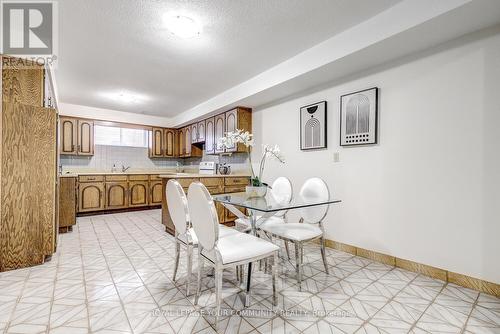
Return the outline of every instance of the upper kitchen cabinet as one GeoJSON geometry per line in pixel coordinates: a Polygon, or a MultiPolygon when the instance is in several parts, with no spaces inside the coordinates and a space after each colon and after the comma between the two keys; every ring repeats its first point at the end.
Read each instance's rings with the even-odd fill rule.
{"type": "Polygon", "coordinates": [[[205,120],[197,123],[197,143],[201,143],[206,141],[206,122],[205,120]]]}
{"type": "Polygon", "coordinates": [[[71,155],[92,156],[94,153],[94,122],[91,120],[78,119],[70,117],[60,117],[60,154],[67,155],[71,155]]]}
{"type": "Polygon", "coordinates": [[[168,157],[176,157],[179,155],[178,150],[178,146],[177,131],[174,129],[164,129],[165,147],[165,156],[168,157]]]}
{"type": "Polygon", "coordinates": [[[85,155],[90,156],[94,155],[94,122],[89,120],[78,120],[78,140],[77,145],[78,155],[85,155]]]}
{"type": "Polygon", "coordinates": [[[206,154],[214,154],[215,152],[214,131],[214,117],[205,120],[205,150],[206,154]]]}
{"type": "MultiPolygon", "coordinates": [[[[225,126],[226,132],[233,132],[238,129],[240,130],[252,132],[252,120],[251,109],[242,107],[238,107],[225,113],[225,126]]],[[[226,152],[247,152],[247,148],[241,143],[225,149],[226,152]]]]}
{"type": "Polygon", "coordinates": [[[61,117],[60,120],[60,134],[61,138],[60,143],[60,154],[77,155],[77,120],[73,118],[61,117]]]}
{"type": "Polygon", "coordinates": [[[213,153],[215,154],[224,153],[225,151],[224,147],[219,144],[220,139],[224,137],[225,133],[225,114],[221,114],[214,117],[214,149],[213,153]]]}
{"type": "Polygon", "coordinates": [[[151,133],[150,142],[150,157],[163,157],[164,149],[163,151],[164,143],[164,132],[162,128],[153,128],[151,133]]]}
{"type": "Polygon", "coordinates": [[[149,155],[151,158],[164,157],[178,157],[177,130],[173,129],[153,128],[150,133],[149,148],[149,155]]]}

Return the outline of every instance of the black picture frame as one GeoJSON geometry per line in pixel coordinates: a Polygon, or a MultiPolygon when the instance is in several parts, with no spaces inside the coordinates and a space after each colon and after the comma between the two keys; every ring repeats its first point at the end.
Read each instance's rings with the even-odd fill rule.
{"type": "Polygon", "coordinates": [[[379,134],[378,132],[379,96],[380,92],[378,86],[369,88],[342,95],[341,94],[340,101],[340,121],[339,142],[340,146],[345,147],[349,146],[372,145],[378,144],[378,138],[379,134]],[[345,142],[348,141],[344,136],[344,120],[343,116],[344,112],[343,107],[343,103],[345,98],[369,91],[374,91],[374,101],[373,105],[374,109],[373,111],[374,115],[374,127],[369,129],[369,130],[373,129],[373,135],[368,135],[368,137],[357,138],[350,142],[345,142]],[[362,138],[365,141],[361,141],[362,138]]]}
{"type": "MultiPolygon", "coordinates": [[[[327,101],[322,101],[304,106],[299,109],[300,127],[300,149],[303,151],[318,150],[327,148],[327,101]],[[320,133],[320,143],[322,138],[322,144],[309,147],[305,146],[303,134],[304,134],[304,128],[305,124],[303,124],[304,119],[303,114],[304,112],[308,112],[308,110],[315,106],[320,107],[318,106],[323,106],[323,111],[324,109],[323,115],[319,121],[320,123],[320,129],[322,129],[322,133],[320,133]]],[[[309,114],[312,115],[310,111],[309,114]]]]}

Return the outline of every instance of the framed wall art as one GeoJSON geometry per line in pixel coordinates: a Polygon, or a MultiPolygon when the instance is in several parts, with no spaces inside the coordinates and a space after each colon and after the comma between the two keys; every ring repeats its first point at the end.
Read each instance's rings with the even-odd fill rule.
{"type": "Polygon", "coordinates": [[[300,108],[300,146],[301,150],[323,149],[327,147],[327,102],[323,101],[300,108]]]}
{"type": "Polygon", "coordinates": [[[340,146],[346,146],[377,144],[378,100],[378,87],[372,88],[352,93],[341,96],[340,105],[340,146]]]}

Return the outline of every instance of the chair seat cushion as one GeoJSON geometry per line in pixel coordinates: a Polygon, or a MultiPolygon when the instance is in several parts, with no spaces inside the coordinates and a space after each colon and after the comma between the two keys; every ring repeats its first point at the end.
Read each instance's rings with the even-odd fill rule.
{"type": "MultiPolygon", "coordinates": [[[[198,243],[198,239],[195,232],[193,228],[189,228],[185,234],[179,236],[179,239],[183,242],[187,244],[187,238],[188,234],[189,236],[192,241],[193,245],[197,245],[198,243]]],[[[223,225],[219,225],[219,238],[222,238],[232,234],[239,233],[238,231],[232,228],[223,225]]]]}
{"type": "Polygon", "coordinates": [[[318,225],[314,224],[304,223],[284,223],[268,223],[260,227],[262,230],[271,234],[291,240],[296,241],[302,241],[307,240],[321,236],[322,232],[318,225]]]}
{"type": "MultiPolygon", "coordinates": [[[[217,245],[217,248],[221,256],[223,264],[228,264],[268,255],[271,256],[273,252],[277,251],[279,247],[270,242],[245,233],[239,233],[228,235],[223,238],[219,238],[217,245]]],[[[213,262],[215,262],[215,249],[210,250],[203,250],[203,254],[213,262]]]]}

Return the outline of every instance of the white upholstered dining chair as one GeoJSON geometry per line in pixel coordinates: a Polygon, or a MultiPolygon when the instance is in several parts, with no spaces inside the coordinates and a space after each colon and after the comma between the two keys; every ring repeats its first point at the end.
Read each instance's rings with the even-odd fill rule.
{"type": "MultiPolygon", "coordinates": [[[[223,270],[230,267],[235,267],[247,264],[263,259],[272,258],[273,262],[272,277],[273,303],[277,305],[276,281],[277,267],[278,263],[277,258],[279,247],[270,242],[245,233],[236,233],[220,238],[219,222],[215,206],[211,196],[205,186],[199,182],[192,182],[188,191],[188,200],[193,227],[198,237],[198,252],[199,256],[197,289],[195,301],[197,305],[201,290],[201,279],[204,263],[206,262],[215,269],[216,311],[216,325],[220,313],[223,270]]],[[[245,304],[248,305],[251,279],[251,270],[249,270],[246,285],[247,299],[245,304]]]]}
{"type": "MultiPolygon", "coordinates": [[[[323,206],[305,207],[300,209],[301,218],[299,222],[295,223],[288,222],[285,224],[278,222],[276,223],[271,221],[264,224],[260,225],[261,230],[268,235],[293,243],[295,247],[295,255],[297,280],[299,284],[299,289],[301,289],[303,258],[303,244],[320,238],[320,243],[321,253],[325,270],[328,275],[329,272],[325,252],[324,231],[322,222],[328,211],[328,205],[323,206]]],[[[299,197],[304,203],[311,202],[320,202],[327,201],[330,196],[329,190],[327,185],[321,178],[311,178],[306,181],[300,190],[299,197]]]]}
{"type": "MultiPolygon", "coordinates": [[[[175,228],[175,262],[174,267],[173,280],[176,281],[176,279],[179,263],[181,245],[186,247],[187,255],[187,270],[186,291],[186,295],[189,295],[189,286],[192,273],[192,263],[193,249],[198,246],[198,239],[194,230],[191,225],[190,214],[189,215],[188,201],[184,191],[178,181],[172,179],[167,182],[166,189],[166,197],[168,209],[175,228]]],[[[235,230],[221,225],[220,228],[221,229],[220,233],[221,237],[235,233],[239,233],[235,230]]]]}

